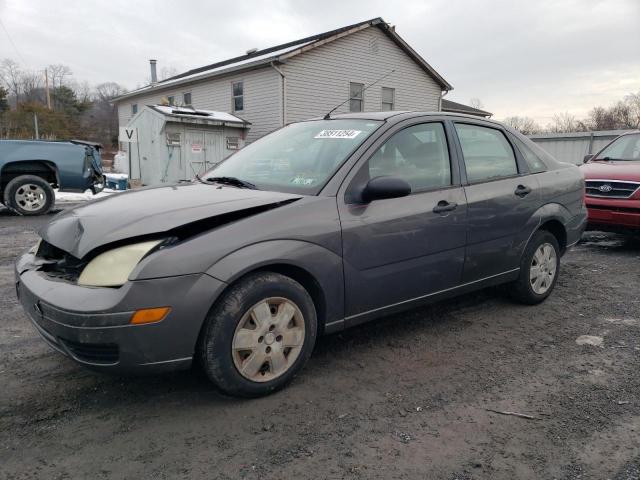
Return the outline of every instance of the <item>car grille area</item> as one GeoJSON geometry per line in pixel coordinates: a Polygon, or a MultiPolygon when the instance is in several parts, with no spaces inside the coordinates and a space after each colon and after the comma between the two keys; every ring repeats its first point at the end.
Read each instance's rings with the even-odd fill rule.
{"type": "Polygon", "coordinates": [[[623,181],[609,180],[586,180],[585,185],[586,195],[593,197],[609,198],[626,199],[631,197],[638,188],[640,188],[640,183],[623,181]]]}
{"type": "Polygon", "coordinates": [[[66,348],[70,354],[79,360],[88,363],[99,365],[113,365],[118,363],[119,359],[119,349],[117,344],[99,344],[79,343],[64,339],[58,339],[66,348]]]}

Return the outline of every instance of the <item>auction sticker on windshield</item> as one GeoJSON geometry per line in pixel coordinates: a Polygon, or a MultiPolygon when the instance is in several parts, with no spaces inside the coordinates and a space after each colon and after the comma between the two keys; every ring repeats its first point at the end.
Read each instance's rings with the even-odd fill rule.
{"type": "Polygon", "coordinates": [[[323,130],[314,137],[317,139],[328,138],[349,139],[353,139],[358,136],[362,132],[359,130],[323,130]]]}

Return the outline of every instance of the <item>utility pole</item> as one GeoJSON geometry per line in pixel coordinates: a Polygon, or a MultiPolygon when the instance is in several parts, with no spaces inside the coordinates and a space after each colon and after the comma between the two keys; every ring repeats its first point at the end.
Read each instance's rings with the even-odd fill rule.
{"type": "Polygon", "coordinates": [[[48,70],[49,69],[45,68],[45,85],[46,97],[47,107],[50,111],[51,109],[51,100],[49,87],[48,76],[48,70]]]}
{"type": "Polygon", "coordinates": [[[35,135],[35,139],[38,140],[39,138],[39,133],[38,122],[37,113],[34,113],[34,123],[35,135]]]}

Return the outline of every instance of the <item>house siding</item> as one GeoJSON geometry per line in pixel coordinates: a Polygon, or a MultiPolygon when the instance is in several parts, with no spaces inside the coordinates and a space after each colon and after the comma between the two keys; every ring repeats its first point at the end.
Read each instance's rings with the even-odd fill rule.
{"type": "MultiPolygon", "coordinates": [[[[323,115],[336,105],[348,99],[350,81],[368,85],[394,69],[393,73],[364,92],[364,111],[381,111],[382,87],[394,88],[395,92],[394,110],[407,110],[436,111],[440,109],[441,87],[432,76],[425,71],[377,27],[369,27],[324,44],[288,59],[278,67],[286,76],[285,122],[289,123],[323,115]]],[[[231,112],[231,83],[242,80],[244,84],[244,98],[245,110],[236,114],[252,124],[247,137],[248,143],[280,127],[283,121],[282,102],[283,80],[279,73],[269,65],[258,69],[161,90],[148,95],[144,94],[118,102],[119,124],[124,127],[131,118],[131,105],[137,102],[139,111],[144,105],[159,104],[162,97],[174,96],[179,105],[183,92],[191,92],[193,106],[196,108],[231,112]]],[[[350,110],[348,101],[335,112],[344,114],[350,110]]]]}
{"type": "MultiPolygon", "coordinates": [[[[364,111],[381,111],[381,87],[395,88],[395,110],[409,110],[438,111],[440,106],[441,86],[377,27],[369,27],[360,31],[328,43],[289,59],[282,68],[286,76],[286,119],[288,123],[323,115],[336,105],[348,99],[350,81],[367,85],[376,81],[394,68],[395,72],[364,92],[364,111]]],[[[346,114],[349,110],[349,101],[335,112],[346,114]]]]}
{"type": "Polygon", "coordinates": [[[183,93],[191,92],[193,107],[200,109],[231,112],[232,106],[231,86],[233,82],[243,81],[244,95],[244,110],[234,114],[252,123],[247,138],[248,143],[282,126],[281,91],[281,77],[272,67],[265,67],[260,69],[214,79],[155,92],[152,94],[129,98],[118,103],[119,126],[125,126],[132,117],[131,110],[132,104],[138,104],[139,112],[144,105],[158,105],[163,97],[175,96],[177,104],[181,103],[183,93]]]}

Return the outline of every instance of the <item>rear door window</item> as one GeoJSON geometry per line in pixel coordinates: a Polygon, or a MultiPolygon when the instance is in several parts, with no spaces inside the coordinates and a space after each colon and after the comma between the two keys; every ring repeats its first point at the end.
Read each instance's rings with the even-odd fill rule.
{"type": "Polygon", "coordinates": [[[518,175],[518,170],[513,149],[502,131],[495,129],[478,125],[456,123],[455,126],[463,153],[468,183],[478,183],[518,175]]]}

